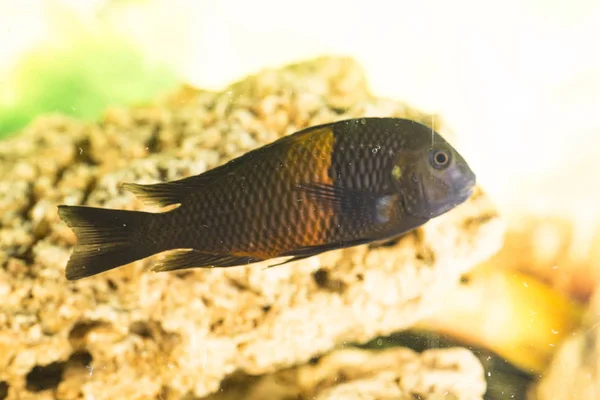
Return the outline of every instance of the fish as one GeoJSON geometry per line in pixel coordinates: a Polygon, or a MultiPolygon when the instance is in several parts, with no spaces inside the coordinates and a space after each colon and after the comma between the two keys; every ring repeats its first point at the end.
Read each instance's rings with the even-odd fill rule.
{"type": "Polygon", "coordinates": [[[476,176],[462,156],[438,133],[428,126],[409,119],[386,117],[372,117],[342,120],[309,127],[283,137],[200,174],[173,181],[150,184],[123,183],[122,188],[132,193],[146,204],[171,208],[157,212],[121,210],[81,205],[58,205],[58,215],[74,231],[77,241],[65,270],[66,280],[76,280],[96,275],[159,254],[163,255],[153,267],[153,271],[174,271],[192,268],[233,267],[282,258],[288,259],[271,267],[311,257],[329,251],[394,239],[453,209],[470,198],[476,184],[476,176]]]}

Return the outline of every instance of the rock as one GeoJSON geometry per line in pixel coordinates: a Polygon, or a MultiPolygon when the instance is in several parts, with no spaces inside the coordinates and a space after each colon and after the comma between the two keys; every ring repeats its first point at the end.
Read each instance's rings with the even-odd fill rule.
{"type": "MultiPolygon", "coordinates": [[[[142,209],[143,204],[118,186],[124,181],[146,183],[175,179],[205,171],[254,148],[309,125],[366,115],[408,117],[428,124],[432,118],[398,102],[371,97],[361,69],[354,61],[344,58],[323,58],[275,70],[266,70],[237,83],[217,94],[186,87],[149,105],[107,110],[103,119],[91,124],[56,115],[39,117],[18,136],[0,143],[0,224],[0,291],[3,295],[0,310],[0,382],[6,385],[9,399],[79,398],[110,399],[180,398],[185,395],[204,396],[216,391],[224,378],[237,371],[260,375],[303,363],[347,342],[360,342],[406,328],[433,312],[466,271],[493,254],[501,247],[504,225],[481,189],[471,200],[389,246],[348,248],[265,271],[261,265],[213,270],[194,270],[157,274],[148,272],[153,260],[142,261],[93,278],[70,282],[65,279],[63,271],[76,238],[58,218],[55,207],[59,204],[81,204],[127,209],[142,209]]],[[[444,134],[443,124],[436,120],[436,128],[444,134]]]]}
{"type": "Polygon", "coordinates": [[[551,364],[537,385],[531,388],[528,398],[532,400],[583,400],[600,398],[600,289],[598,288],[592,298],[581,328],[573,333],[559,345],[551,364]]]}
{"type": "Polygon", "coordinates": [[[258,400],[262,399],[281,400],[296,398],[321,400],[384,399],[407,400],[419,399],[436,400],[447,400],[454,399],[469,400],[482,399],[486,389],[483,367],[477,358],[468,350],[459,348],[427,350],[420,354],[406,348],[394,348],[380,351],[373,351],[354,349],[337,350],[323,357],[314,365],[309,364],[267,375],[258,379],[245,376],[231,378],[223,382],[221,392],[208,396],[202,400],[236,400],[242,398],[249,400],[258,400]]]}
{"type": "MultiPolygon", "coordinates": [[[[582,303],[588,303],[594,290],[600,283],[600,212],[594,212],[594,207],[580,206],[577,213],[567,212],[561,213],[542,210],[512,210],[512,216],[503,215],[508,226],[502,250],[493,258],[492,263],[495,267],[525,273],[536,277],[558,291],[582,303]]],[[[591,194],[590,199],[595,198],[591,194]]]]}

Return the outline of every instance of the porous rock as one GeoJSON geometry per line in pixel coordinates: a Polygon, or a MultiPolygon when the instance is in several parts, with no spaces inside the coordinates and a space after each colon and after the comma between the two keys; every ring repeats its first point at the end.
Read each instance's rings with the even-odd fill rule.
{"type": "MultiPolygon", "coordinates": [[[[305,362],[347,342],[361,342],[408,327],[435,310],[463,273],[499,250],[504,226],[484,193],[480,189],[471,200],[390,246],[349,248],[265,271],[262,264],[223,269],[202,269],[168,273],[149,273],[153,258],[94,277],[74,282],[65,280],[64,269],[76,237],[57,217],[57,204],[82,204],[115,208],[152,210],[119,187],[122,182],[152,183],[200,173],[281,136],[311,125],[360,116],[402,116],[429,124],[433,118],[403,104],[370,96],[361,68],[348,58],[322,58],[276,70],[265,70],[217,93],[185,87],[173,94],[131,109],[115,108],[107,110],[100,122],[87,123],[56,115],[40,117],[16,137],[0,143],[0,335],[0,382],[6,385],[7,399],[49,398],[140,399],[207,395],[217,390],[222,379],[236,371],[258,375],[305,362]]],[[[444,134],[444,127],[436,120],[436,128],[444,134]]]]}
{"type": "Polygon", "coordinates": [[[473,400],[482,399],[486,389],[485,381],[483,377],[484,371],[480,362],[470,351],[460,348],[426,350],[420,354],[406,348],[394,348],[386,350],[376,351],[353,349],[336,350],[318,360],[316,364],[309,364],[276,372],[258,379],[246,376],[233,377],[223,382],[221,391],[202,400],[236,400],[240,399],[253,400],[267,399],[274,400],[297,399],[332,400],[336,399],[353,400],[363,399],[382,400],[386,399],[403,400],[421,399],[426,400],[473,400]]]}

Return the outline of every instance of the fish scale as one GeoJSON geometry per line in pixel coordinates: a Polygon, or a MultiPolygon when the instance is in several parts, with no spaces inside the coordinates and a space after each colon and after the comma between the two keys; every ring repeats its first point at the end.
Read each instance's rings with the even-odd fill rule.
{"type": "MultiPolygon", "coordinates": [[[[335,153],[336,135],[329,129],[303,144],[275,154],[269,154],[236,173],[224,182],[214,182],[219,187],[214,191],[207,188],[189,201],[198,207],[216,197],[220,202],[193,213],[195,219],[187,221],[188,248],[208,248],[217,253],[252,253],[263,258],[274,257],[291,249],[324,244],[328,242],[349,240],[358,226],[352,221],[330,212],[325,212],[305,196],[294,190],[296,184],[312,181],[341,183],[351,188],[363,188],[370,189],[384,180],[380,177],[369,179],[370,171],[382,163],[385,153],[373,153],[371,146],[349,146],[335,153]],[[228,215],[230,219],[216,222],[217,227],[206,237],[199,237],[194,227],[211,218],[212,213],[228,215]],[[236,209],[234,204],[241,196],[246,202],[236,209]],[[244,187],[244,182],[257,182],[249,187],[244,187]],[[271,199],[272,203],[268,204],[262,199],[271,199]],[[337,172],[344,177],[339,180],[337,172]]],[[[337,145],[344,147],[345,142],[342,138],[337,145]]],[[[376,136],[369,140],[378,140],[376,136]]]]}
{"type": "Polygon", "coordinates": [[[125,184],[126,188],[148,203],[177,208],[161,213],[151,213],[102,209],[78,206],[59,206],[59,215],[74,231],[79,241],[67,265],[67,279],[76,279],[97,274],[154,254],[169,251],[155,270],[162,271],[211,266],[234,266],[285,256],[293,256],[292,260],[308,257],[322,252],[390,238],[404,233],[451,209],[468,198],[475,183],[475,177],[463,158],[440,136],[428,127],[413,121],[397,118],[364,118],[342,121],[311,127],[284,137],[201,174],[176,181],[151,185],[125,184]],[[442,151],[446,163],[440,166],[434,155],[442,151]]]}

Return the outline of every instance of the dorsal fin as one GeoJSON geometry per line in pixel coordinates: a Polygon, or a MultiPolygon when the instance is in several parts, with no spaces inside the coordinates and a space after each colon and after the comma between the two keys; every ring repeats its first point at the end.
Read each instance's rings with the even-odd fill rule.
{"type": "Polygon", "coordinates": [[[190,193],[199,189],[219,176],[230,173],[233,163],[230,162],[200,174],[169,182],[150,184],[123,183],[121,187],[133,193],[147,205],[157,205],[162,207],[181,203],[190,193]]]}
{"type": "Polygon", "coordinates": [[[162,207],[180,203],[189,192],[190,188],[184,185],[180,185],[173,182],[169,182],[167,183],[147,184],[124,183],[121,187],[133,193],[147,205],[157,205],[162,207]]]}
{"type": "Polygon", "coordinates": [[[231,160],[224,164],[207,171],[201,174],[170,182],[151,184],[146,184],[124,183],[121,187],[133,193],[146,204],[151,205],[157,205],[162,207],[181,203],[184,198],[194,191],[199,189],[204,185],[214,180],[233,173],[240,166],[247,166],[249,161],[253,159],[258,160],[263,157],[268,157],[269,152],[273,152],[278,153],[282,147],[290,146],[295,142],[300,141],[311,135],[323,133],[331,133],[331,129],[326,125],[324,125],[305,129],[282,137],[268,144],[250,151],[235,159],[231,160]]]}

